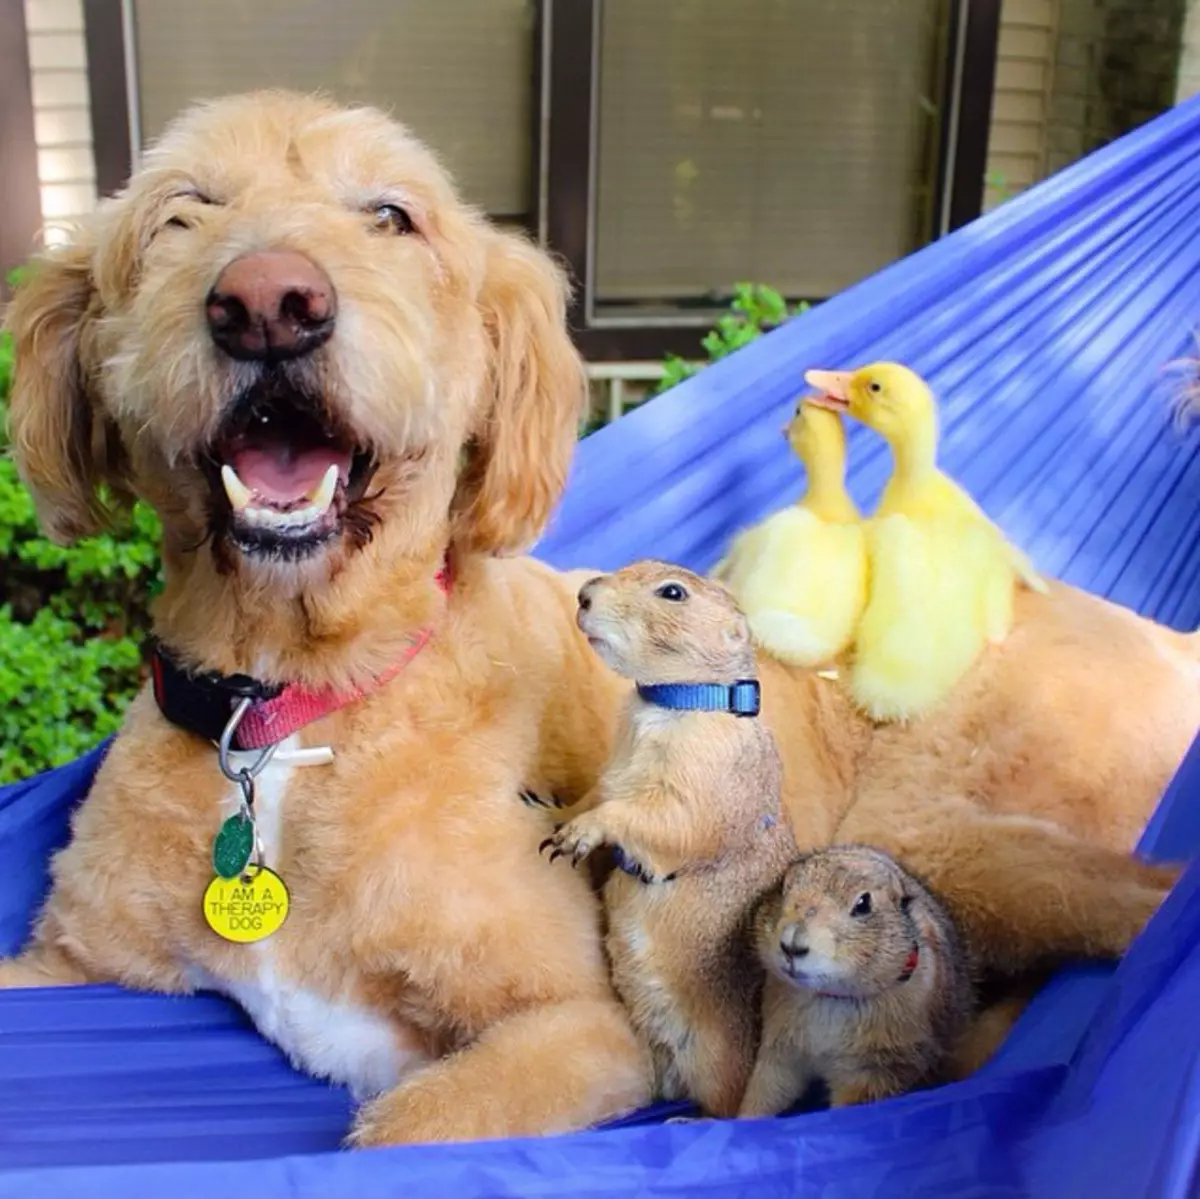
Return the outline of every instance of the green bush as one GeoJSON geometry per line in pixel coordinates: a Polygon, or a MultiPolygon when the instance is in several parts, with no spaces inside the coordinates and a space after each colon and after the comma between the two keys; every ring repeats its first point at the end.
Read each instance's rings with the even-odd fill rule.
{"type": "Polygon", "coordinates": [[[149,628],[148,603],[160,586],[159,526],[154,513],[140,504],[113,534],[88,538],[71,548],[58,547],[39,534],[32,501],[7,450],[7,401],[13,370],[11,337],[0,333],[0,785],[70,761],[114,731],[143,676],[141,647],[149,628]]]}
{"type": "Polygon", "coordinates": [[[736,288],[729,312],[719,318],[714,329],[704,336],[701,343],[707,355],[707,361],[692,362],[671,354],[665,359],[663,377],[656,390],[656,395],[669,390],[705,367],[741,348],[792,317],[807,311],[809,305],[803,301],[790,310],[780,293],[765,284],[739,283],[736,288]]]}

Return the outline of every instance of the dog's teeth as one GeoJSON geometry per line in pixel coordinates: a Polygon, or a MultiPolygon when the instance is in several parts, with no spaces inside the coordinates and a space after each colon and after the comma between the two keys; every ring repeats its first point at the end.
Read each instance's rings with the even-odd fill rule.
{"type": "Polygon", "coordinates": [[[250,505],[254,494],[242,482],[233,468],[226,463],[221,469],[221,477],[228,498],[232,507],[236,511],[242,511],[250,505]]]}
{"type": "Polygon", "coordinates": [[[324,511],[310,504],[287,512],[281,512],[271,508],[263,508],[255,507],[246,509],[242,514],[242,518],[247,524],[257,527],[267,528],[282,532],[291,532],[315,524],[324,515],[324,511]]]}
{"type": "Polygon", "coordinates": [[[320,512],[326,510],[332,502],[339,478],[339,467],[335,464],[331,464],[328,468],[319,485],[312,491],[307,496],[312,506],[320,512]]]}

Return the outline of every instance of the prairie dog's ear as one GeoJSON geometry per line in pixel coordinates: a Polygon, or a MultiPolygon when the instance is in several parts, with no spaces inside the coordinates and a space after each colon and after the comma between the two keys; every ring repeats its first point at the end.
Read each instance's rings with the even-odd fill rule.
{"type": "Polygon", "coordinates": [[[489,395],[467,454],[456,498],[456,540],[465,548],[498,554],[525,550],[538,538],[561,495],[587,400],[587,379],[566,326],[567,285],[563,274],[545,253],[517,235],[490,231],[479,301],[490,344],[489,395]]]}
{"type": "Polygon", "coordinates": [[[5,323],[14,336],[15,366],[9,413],[9,433],[18,470],[34,497],[39,520],[47,535],[62,544],[101,530],[107,524],[106,511],[97,493],[101,483],[114,480],[110,460],[109,430],[89,399],[80,353],[81,339],[95,301],[90,244],[85,240],[48,252],[34,264],[29,278],[21,283],[9,308],[5,323]]]}

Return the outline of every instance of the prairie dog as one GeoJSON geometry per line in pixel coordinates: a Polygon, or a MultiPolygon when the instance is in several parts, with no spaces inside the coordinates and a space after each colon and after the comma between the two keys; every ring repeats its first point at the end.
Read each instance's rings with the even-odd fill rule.
{"type": "Polygon", "coordinates": [[[755,901],[781,877],[796,847],[781,807],[782,766],[773,736],[754,715],[663,705],[698,702],[693,688],[673,691],[671,685],[706,684],[710,702],[720,704],[736,683],[743,708],[758,712],[755,656],[745,619],[724,587],[676,567],[646,561],[587,583],[580,592],[578,624],[594,649],[613,670],[639,684],[625,705],[612,756],[582,811],[542,844],[578,864],[601,845],[613,847],[620,865],[603,889],[613,982],[654,1062],[658,1091],[664,1098],[691,1098],[712,1116],[735,1115],[752,1068],[757,1042],[762,972],[755,959],[748,923],[755,901]]]}
{"type": "Polygon", "coordinates": [[[754,917],[757,950],[768,972],[764,988],[762,1037],[756,1065],[739,1113],[743,1117],[773,1115],[790,1108],[816,1077],[825,1079],[833,1107],[881,1099],[946,1078],[954,1051],[972,1013],[973,991],[965,950],[953,923],[939,902],[888,855],[858,845],[824,849],[800,858],[785,874],[781,886],[763,898],[754,917]]]}

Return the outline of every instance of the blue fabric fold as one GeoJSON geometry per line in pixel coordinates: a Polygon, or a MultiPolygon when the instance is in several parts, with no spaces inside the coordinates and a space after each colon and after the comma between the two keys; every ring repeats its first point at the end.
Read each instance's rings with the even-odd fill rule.
{"type": "MultiPolygon", "coordinates": [[[[999,1056],[971,1080],[869,1107],[751,1122],[661,1123],[685,1108],[663,1104],[601,1130],[563,1137],[346,1154],[337,1150],[353,1112],[346,1093],[300,1076],[224,1000],[137,995],[106,987],[0,993],[0,1195],[204,1197],[250,1190],[257,1196],[379,1196],[684,1195],[854,1199],[870,1196],[1180,1199],[1200,1193],[1200,870],[1194,867],[1119,967],[1096,965],[1064,972],[1036,999],[999,1056]]],[[[811,367],[839,368],[894,357],[926,374],[942,397],[944,464],[1043,569],[1182,629],[1200,624],[1200,465],[1195,442],[1172,429],[1164,367],[1191,348],[1200,297],[1200,100],[1190,101],[952,235],[865,281],[592,437],[581,448],[565,503],[537,553],[555,565],[610,569],[647,555],[706,570],[736,531],[792,499],[802,485],[798,466],[777,432],[811,367]]],[[[0,938],[7,953],[22,944],[47,886],[47,864],[100,760],[103,751],[0,794],[0,938]]],[[[1143,848],[1159,857],[1186,858],[1200,846],[1200,745],[1193,748],[1148,829],[1143,848]]],[[[858,429],[850,436],[851,487],[861,504],[876,497],[890,468],[883,445],[858,429]]]]}

